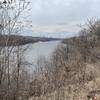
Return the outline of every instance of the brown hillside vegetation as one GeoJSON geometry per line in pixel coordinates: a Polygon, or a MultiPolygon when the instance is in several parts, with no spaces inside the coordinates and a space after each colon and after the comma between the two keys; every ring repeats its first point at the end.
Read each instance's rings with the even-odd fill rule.
{"type": "MultiPolygon", "coordinates": [[[[65,39],[57,48],[54,52],[52,56],[50,61],[46,61],[48,60],[42,58],[42,62],[40,59],[37,63],[37,70],[34,76],[30,86],[30,93],[29,93],[31,98],[28,100],[88,100],[87,95],[92,91],[99,90],[100,78],[100,69],[99,65],[100,59],[100,39],[99,41],[100,35],[100,30],[99,32],[100,26],[100,21],[94,21],[96,22],[89,21],[88,28],[85,29],[80,32],[80,36],[78,37],[74,37],[69,39],[65,39]]],[[[94,96],[98,94],[94,93],[94,96]]],[[[92,98],[92,96],[89,97],[92,98]]]]}

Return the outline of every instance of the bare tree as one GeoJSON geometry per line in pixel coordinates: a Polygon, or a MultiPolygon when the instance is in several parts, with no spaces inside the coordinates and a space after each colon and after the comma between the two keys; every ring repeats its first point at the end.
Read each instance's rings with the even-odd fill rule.
{"type": "MultiPolygon", "coordinates": [[[[21,54],[22,53],[19,48],[20,47],[8,46],[8,42],[11,34],[19,34],[23,28],[23,27],[22,23],[20,19],[22,18],[20,17],[23,12],[24,11],[26,10],[29,4],[29,1],[25,0],[3,0],[1,1],[0,2],[0,36],[5,35],[7,36],[3,38],[4,41],[3,41],[5,45],[5,47],[0,47],[0,99],[5,100],[12,100],[12,98],[11,94],[14,88],[16,88],[16,93],[18,93],[19,88],[19,84],[20,74],[19,76],[21,65],[21,54]],[[18,73],[15,75],[17,75],[15,80],[17,80],[17,83],[16,81],[14,85],[13,82],[14,84],[14,76],[12,76],[13,70],[13,69],[15,70],[16,68],[17,66],[17,69],[15,73],[18,73]],[[15,54],[16,49],[17,51],[15,54]],[[21,53],[20,53],[18,52],[21,52],[21,53]]],[[[15,100],[19,97],[15,97],[17,98],[13,98],[13,100],[15,100]]],[[[12,44],[17,41],[13,40],[15,41],[12,41],[12,44]]]]}

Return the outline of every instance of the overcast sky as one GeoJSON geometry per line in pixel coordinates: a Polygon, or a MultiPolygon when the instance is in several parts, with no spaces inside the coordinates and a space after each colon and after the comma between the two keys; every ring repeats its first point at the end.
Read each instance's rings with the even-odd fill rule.
{"type": "Polygon", "coordinates": [[[79,30],[79,26],[77,25],[83,23],[87,21],[87,19],[94,17],[95,17],[99,18],[100,16],[100,0],[31,0],[32,3],[31,4],[32,9],[31,12],[31,17],[33,24],[32,30],[36,32],[78,32],[79,30]]]}

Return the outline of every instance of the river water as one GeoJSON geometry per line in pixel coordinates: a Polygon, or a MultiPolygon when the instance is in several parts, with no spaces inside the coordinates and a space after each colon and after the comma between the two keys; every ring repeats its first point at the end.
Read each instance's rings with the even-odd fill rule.
{"type": "Polygon", "coordinates": [[[33,63],[35,63],[39,57],[43,56],[47,58],[50,57],[57,46],[60,42],[61,41],[52,41],[48,42],[40,42],[33,44],[28,44],[28,48],[26,52],[25,53],[25,58],[28,62],[33,63]]]}

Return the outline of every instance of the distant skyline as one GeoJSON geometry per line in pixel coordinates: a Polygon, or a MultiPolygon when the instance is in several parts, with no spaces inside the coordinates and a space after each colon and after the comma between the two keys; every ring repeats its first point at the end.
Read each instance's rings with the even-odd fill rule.
{"type": "Polygon", "coordinates": [[[79,31],[80,30],[80,26],[79,28],[78,24],[82,24],[88,21],[86,20],[89,19],[96,17],[97,18],[99,18],[100,16],[100,0],[31,0],[31,7],[32,9],[30,15],[31,15],[32,23],[33,25],[31,29],[33,30],[31,31],[38,32],[51,32],[49,33],[58,32],[67,32],[71,33],[75,32],[75,33],[79,31]]]}

